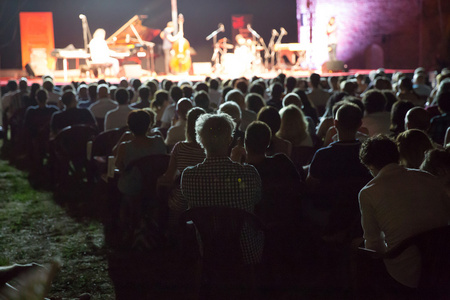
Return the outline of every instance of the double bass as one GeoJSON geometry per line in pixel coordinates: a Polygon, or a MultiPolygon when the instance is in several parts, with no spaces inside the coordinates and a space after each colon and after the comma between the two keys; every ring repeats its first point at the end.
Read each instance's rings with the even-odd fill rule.
{"type": "Polygon", "coordinates": [[[178,19],[179,29],[178,38],[172,45],[172,49],[174,53],[170,62],[170,67],[173,73],[184,73],[189,71],[191,67],[191,59],[189,49],[190,49],[190,45],[187,39],[184,38],[184,33],[183,28],[184,18],[182,14],[179,14],[178,19]]]}

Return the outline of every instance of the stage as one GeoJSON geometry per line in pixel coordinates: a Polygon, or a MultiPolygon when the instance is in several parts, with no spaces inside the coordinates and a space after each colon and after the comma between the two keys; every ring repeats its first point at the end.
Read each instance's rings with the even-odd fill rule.
{"type": "MultiPolygon", "coordinates": [[[[117,85],[121,78],[117,77],[99,76],[99,78],[80,76],[80,70],[69,70],[68,75],[68,79],[64,81],[64,75],[62,70],[55,70],[48,73],[54,77],[54,84],[57,86],[61,86],[75,82],[84,82],[89,83],[96,82],[101,79],[105,79],[109,83],[117,85]]],[[[150,72],[144,70],[143,75],[138,78],[143,82],[149,79],[156,79],[159,81],[166,79],[176,82],[185,81],[195,82],[204,81],[206,77],[216,78],[218,77],[223,80],[236,78],[228,74],[216,74],[216,73],[192,75],[180,74],[182,75],[162,75],[158,74],[151,76],[150,72]]],[[[351,76],[357,74],[363,74],[367,75],[374,70],[364,69],[352,69],[347,72],[340,72],[324,73],[320,70],[288,70],[281,71],[288,76],[292,76],[296,78],[307,78],[313,73],[319,74],[323,77],[328,77],[332,76],[345,77],[351,76]]],[[[26,70],[14,69],[8,69],[4,70],[0,70],[0,85],[5,86],[9,80],[18,80],[22,77],[27,77],[30,86],[33,83],[37,83],[42,84],[42,77],[37,77],[33,78],[28,76],[26,70]]],[[[245,77],[249,79],[253,76],[257,76],[264,79],[270,79],[276,77],[280,72],[261,72],[247,75],[245,77]]],[[[385,73],[390,75],[396,72],[401,72],[406,74],[410,74],[414,73],[414,69],[385,69],[385,73]]],[[[129,80],[132,77],[124,77],[129,80]]]]}

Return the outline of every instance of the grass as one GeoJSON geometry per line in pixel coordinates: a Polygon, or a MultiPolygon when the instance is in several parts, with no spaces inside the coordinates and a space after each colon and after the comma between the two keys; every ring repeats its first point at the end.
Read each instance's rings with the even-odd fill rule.
{"type": "Polygon", "coordinates": [[[30,186],[27,179],[27,173],[21,171],[8,164],[6,160],[0,160],[0,265],[35,262],[41,264],[45,264],[55,260],[61,262],[61,268],[54,280],[48,297],[55,299],[73,299],[84,293],[90,293],[94,299],[114,299],[114,293],[112,284],[108,276],[107,268],[106,251],[104,244],[103,228],[101,223],[92,218],[75,218],[70,217],[63,203],[59,205],[54,201],[52,192],[34,190],[30,186]]]}

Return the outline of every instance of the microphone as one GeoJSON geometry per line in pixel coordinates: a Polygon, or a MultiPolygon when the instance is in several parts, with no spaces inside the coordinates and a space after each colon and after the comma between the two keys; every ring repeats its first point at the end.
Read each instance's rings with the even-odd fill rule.
{"type": "Polygon", "coordinates": [[[278,36],[279,34],[274,28],[272,31],[272,35],[274,36],[278,36]]]}
{"type": "Polygon", "coordinates": [[[247,24],[247,28],[255,37],[259,39],[260,37],[260,36],[256,31],[252,29],[250,24],[247,24]]]}
{"type": "Polygon", "coordinates": [[[223,24],[221,23],[218,24],[219,32],[225,32],[225,28],[223,24]]]}
{"type": "Polygon", "coordinates": [[[80,14],[79,17],[79,19],[86,19],[86,16],[84,14],[80,14]]]}
{"type": "Polygon", "coordinates": [[[285,35],[287,35],[288,34],[286,30],[282,27],[280,29],[280,34],[285,35]]]}

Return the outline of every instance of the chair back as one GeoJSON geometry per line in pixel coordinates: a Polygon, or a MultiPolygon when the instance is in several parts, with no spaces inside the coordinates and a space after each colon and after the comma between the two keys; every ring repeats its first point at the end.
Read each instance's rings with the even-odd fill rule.
{"type": "Polygon", "coordinates": [[[139,185],[139,189],[138,193],[145,198],[148,198],[154,201],[157,194],[157,182],[158,178],[164,174],[167,170],[170,158],[170,155],[166,154],[155,154],[143,157],[132,162],[125,168],[124,173],[132,172],[137,175],[136,179],[140,181],[139,185]],[[137,169],[137,173],[133,172],[137,169]]]}
{"type": "Polygon", "coordinates": [[[59,157],[65,158],[71,161],[78,161],[87,160],[86,149],[86,145],[88,141],[94,140],[97,135],[97,129],[89,125],[83,124],[78,124],[63,128],[56,136],[54,141],[55,141],[56,152],[59,157]]]}
{"type": "Polygon", "coordinates": [[[236,208],[220,206],[213,206],[211,207],[194,207],[184,212],[180,217],[180,222],[185,225],[187,222],[192,221],[199,234],[201,242],[199,242],[199,251],[202,255],[203,264],[208,266],[213,269],[227,267],[231,265],[243,264],[243,255],[240,240],[244,224],[249,224],[252,228],[259,229],[263,228],[261,221],[253,214],[244,210],[236,208]]]}
{"type": "Polygon", "coordinates": [[[102,156],[106,157],[112,155],[112,150],[119,140],[125,131],[126,131],[127,127],[117,128],[101,132],[98,136],[96,136],[93,142],[92,148],[91,157],[98,156],[102,156]]]}
{"type": "Polygon", "coordinates": [[[412,246],[416,246],[419,250],[422,264],[421,269],[421,274],[419,282],[418,289],[430,297],[427,299],[447,299],[450,294],[450,226],[445,226],[438,228],[432,229],[416,235],[405,240],[396,247],[384,255],[384,258],[393,258],[401,254],[403,251],[412,246]]]}

